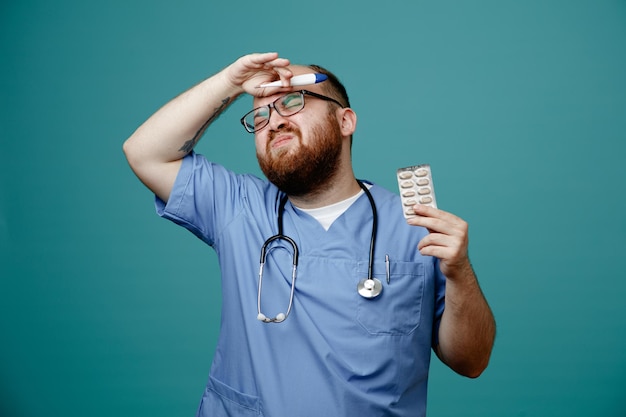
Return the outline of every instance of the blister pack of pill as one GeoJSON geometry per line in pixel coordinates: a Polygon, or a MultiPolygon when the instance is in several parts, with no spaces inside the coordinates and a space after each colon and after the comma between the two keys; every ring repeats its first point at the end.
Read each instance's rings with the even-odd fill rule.
{"type": "Polygon", "coordinates": [[[417,204],[423,204],[437,208],[431,169],[429,163],[401,168],[397,169],[397,178],[402,204],[403,215],[407,218],[411,217],[415,215],[412,207],[417,204]]]}

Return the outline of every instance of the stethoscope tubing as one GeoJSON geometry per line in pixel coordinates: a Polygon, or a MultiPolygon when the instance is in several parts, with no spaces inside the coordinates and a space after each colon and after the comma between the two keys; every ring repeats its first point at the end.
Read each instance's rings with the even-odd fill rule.
{"type": "MultiPolygon", "coordinates": [[[[279,323],[285,320],[290,314],[293,304],[299,252],[296,242],[291,238],[283,234],[283,218],[284,208],[288,199],[287,195],[283,195],[280,202],[278,212],[278,233],[265,241],[261,249],[258,286],[257,309],[257,319],[265,323],[279,323]],[[279,313],[273,318],[265,316],[261,311],[261,297],[262,291],[263,271],[267,254],[271,249],[269,245],[276,240],[283,240],[289,243],[293,250],[292,261],[292,273],[290,295],[288,307],[285,313],[279,313]]],[[[376,207],[374,200],[366,185],[359,180],[356,180],[366,195],[372,208],[372,229],[369,252],[368,273],[368,277],[360,281],[357,286],[357,292],[362,296],[366,298],[373,298],[378,296],[382,290],[382,286],[381,282],[373,277],[373,264],[378,223],[378,219],[376,207]]]]}
{"type": "Polygon", "coordinates": [[[372,229],[370,242],[370,246],[368,268],[368,279],[373,279],[373,262],[375,250],[375,244],[377,233],[377,221],[378,217],[375,203],[371,194],[363,182],[357,180],[358,184],[362,188],[368,199],[370,203],[372,210],[372,214],[373,218],[372,223],[372,229]]]}
{"type": "Polygon", "coordinates": [[[295,282],[297,273],[298,255],[298,247],[294,240],[287,236],[282,234],[278,234],[267,239],[262,248],[259,272],[257,308],[258,312],[257,318],[265,323],[276,322],[281,322],[285,320],[290,313],[292,308],[295,289],[295,282]],[[263,271],[268,247],[272,242],[278,240],[286,240],[292,247],[293,252],[292,261],[292,272],[289,302],[286,313],[279,313],[275,318],[269,318],[261,312],[261,297],[262,291],[263,271]]]}

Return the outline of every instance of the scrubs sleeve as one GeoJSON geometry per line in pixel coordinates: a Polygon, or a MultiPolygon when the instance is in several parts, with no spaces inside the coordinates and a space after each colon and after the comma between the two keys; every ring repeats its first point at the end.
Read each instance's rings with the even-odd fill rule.
{"type": "Polygon", "coordinates": [[[446,278],[440,270],[439,259],[435,258],[435,304],[433,324],[432,347],[436,347],[439,343],[439,331],[441,320],[445,306],[445,294],[446,278]]]}
{"type": "Polygon", "coordinates": [[[209,161],[201,155],[193,152],[184,157],[168,201],[166,203],[155,195],[155,207],[158,215],[184,227],[212,247],[219,232],[217,228],[219,224],[227,224],[229,219],[226,217],[232,216],[241,211],[244,199],[240,198],[246,187],[241,178],[223,167],[209,161]],[[215,218],[218,214],[222,216],[219,220],[215,218]]]}

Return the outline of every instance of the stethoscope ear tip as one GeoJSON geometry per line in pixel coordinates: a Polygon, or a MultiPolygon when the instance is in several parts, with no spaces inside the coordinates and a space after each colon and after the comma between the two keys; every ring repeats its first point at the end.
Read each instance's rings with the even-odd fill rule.
{"type": "Polygon", "coordinates": [[[271,319],[266,317],[262,312],[257,315],[257,319],[262,322],[267,323],[276,322],[274,323],[279,323],[285,320],[287,316],[283,313],[279,313],[275,318],[271,319]]]}

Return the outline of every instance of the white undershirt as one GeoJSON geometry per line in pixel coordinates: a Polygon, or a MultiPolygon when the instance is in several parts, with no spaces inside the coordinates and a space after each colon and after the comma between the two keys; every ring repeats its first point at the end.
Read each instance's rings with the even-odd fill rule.
{"type": "MultiPolygon", "coordinates": [[[[324,207],[309,209],[297,208],[300,210],[312,216],[323,226],[325,230],[328,230],[332,223],[352,205],[364,192],[361,189],[360,192],[353,196],[345,200],[324,207]]],[[[364,184],[370,189],[371,184],[364,184]]]]}

